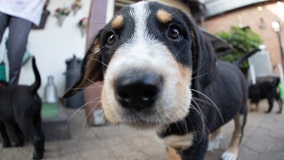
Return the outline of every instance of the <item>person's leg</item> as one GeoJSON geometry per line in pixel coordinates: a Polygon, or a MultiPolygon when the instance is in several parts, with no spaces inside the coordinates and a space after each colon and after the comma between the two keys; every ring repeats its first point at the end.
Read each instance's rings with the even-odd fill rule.
{"type": "Polygon", "coordinates": [[[28,36],[32,26],[32,22],[19,18],[15,17],[11,17],[10,19],[9,26],[8,47],[8,51],[9,71],[9,84],[12,85],[18,84],[20,73],[22,61],[22,59],[26,50],[27,40],[28,42],[28,36]]]}
{"type": "Polygon", "coordinates": [[[8,22],[9,16],[1,12],[0,13],[0,43],[1,45],[2,38],[6,28],[8,24],[8,22]]]}

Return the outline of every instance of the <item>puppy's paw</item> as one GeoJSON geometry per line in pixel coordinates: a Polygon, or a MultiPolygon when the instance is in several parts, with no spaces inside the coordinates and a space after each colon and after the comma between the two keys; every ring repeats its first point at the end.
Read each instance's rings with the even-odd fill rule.
{"type": "Polygon", "coordinates": [[[237,155],[234,154],[234,153],[227,151],[223,153],[221,157],[222,160],[236,160],[237,159],[237,155]]]}
{"type": "Polygon", "coordinates": [[[214,147],[215,145],[213,141],[210,141],[207,148],[208,151],[214,151],[215,148],[214,147]]]}
{"type": "Polygon", "coordinates": [[[216,136],[217,137],[213,140],[209,141],[208,147],[207,150],[209,151],[213,151],[217,149],[219,149],[220,142],[223,137],[221,136],[223,135],[220,135],[216,136]]]}

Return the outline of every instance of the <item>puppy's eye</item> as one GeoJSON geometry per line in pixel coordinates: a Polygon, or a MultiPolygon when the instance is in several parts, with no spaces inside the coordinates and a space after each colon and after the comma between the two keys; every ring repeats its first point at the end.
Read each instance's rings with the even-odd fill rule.
{"type": "Polygon", "coordinates": [[[170,24],[172,25],[169,25],[167,33],[167,36],[172,39],[175,40],[181,39],[183,37],[179,26],[174,24],[170,24]]]}
{"type": "Polygon", "coordinates": [[[106,45],[111,46],[116,42],[116,37],[114,33],[113,32],[109,32],[106,37],[105,42],[106,45]]]}

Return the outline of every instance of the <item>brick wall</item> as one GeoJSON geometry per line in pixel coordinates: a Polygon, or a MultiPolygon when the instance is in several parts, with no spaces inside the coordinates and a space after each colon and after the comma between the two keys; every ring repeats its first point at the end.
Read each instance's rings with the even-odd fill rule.
{"type": "Polygon", "coordinates": [[[276,20],[279,20],[281,24],[282,30],[281,34],[282,38],[282,42],[284,42],[284,5],[276,5],[276,3],[267,3],[261,5],[248,7],[213,17],[205,20],[205,29],[212,33],[215,33],[221,31],[229,31],[231,25],[240,26],[249,26],[253,31],[257,33],[261,36],[263,40],[263,44],[266,45],[267,49],[270,53],[272,64],[281,63],[280,52],[279,45],[276,33],[272,30],[271,23],[276,20]],[[261,17],[263,20],[266,28],[260,28],[260,21],[261,17]]]}

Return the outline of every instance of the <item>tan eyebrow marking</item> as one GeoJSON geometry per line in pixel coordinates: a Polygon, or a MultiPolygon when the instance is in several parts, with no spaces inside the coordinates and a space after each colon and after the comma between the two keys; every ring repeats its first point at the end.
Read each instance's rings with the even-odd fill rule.
{"type": "Polygon", "coordinates": [[[172,20],[173,19],[173,15],[170,13],[162,9],[160,9],[157,13],[156,15],[158,20],[163,23],[166,23],[172,20]]]}
{"type": "Polygon", "coordinates": [[[123,24],[124,18],[122,15],[119,15],[115,17],[111,23],[111,25],[113,29],[117,29],[121,28],[123,24]]]}

